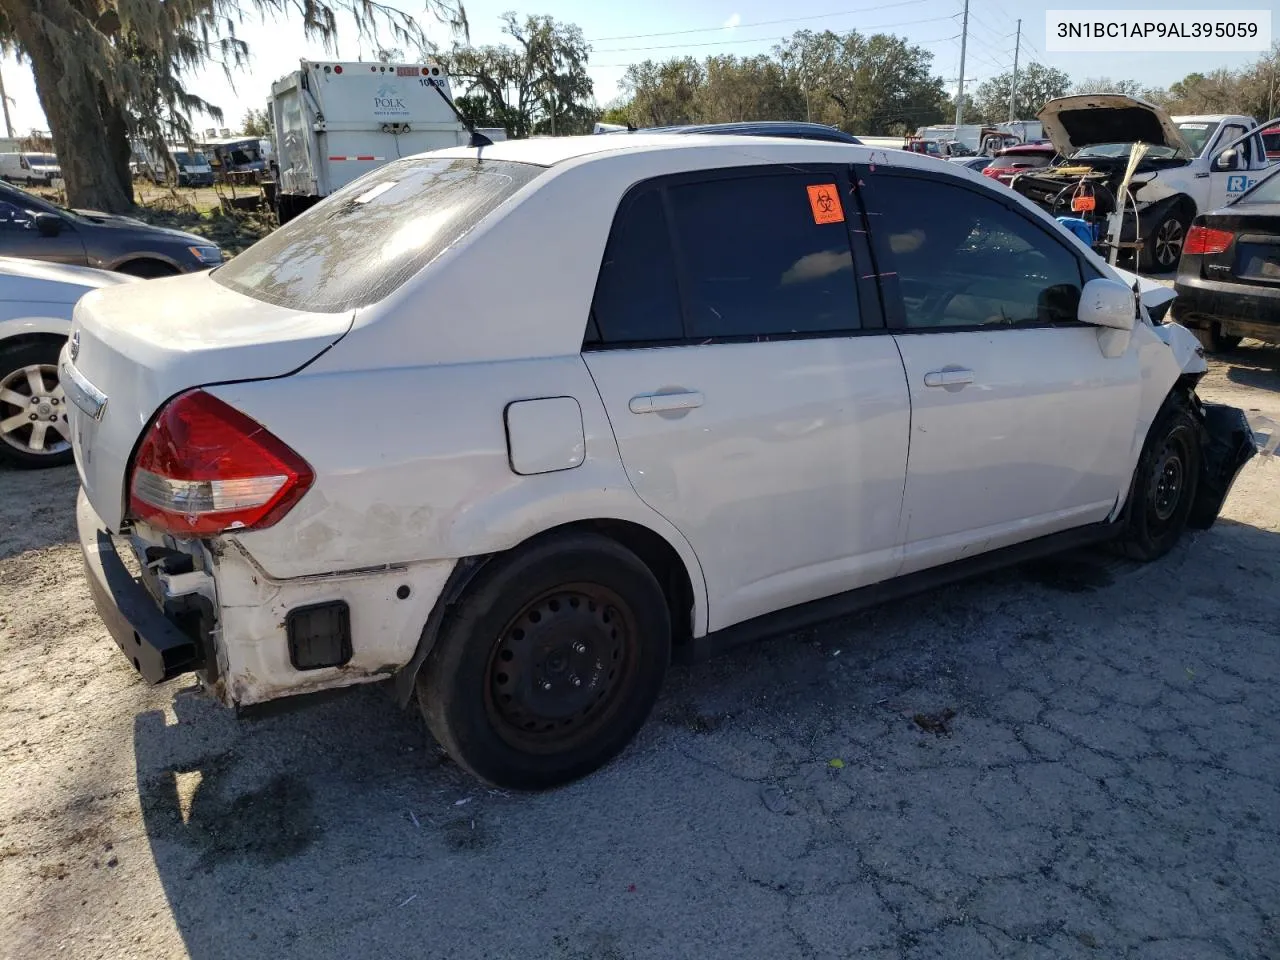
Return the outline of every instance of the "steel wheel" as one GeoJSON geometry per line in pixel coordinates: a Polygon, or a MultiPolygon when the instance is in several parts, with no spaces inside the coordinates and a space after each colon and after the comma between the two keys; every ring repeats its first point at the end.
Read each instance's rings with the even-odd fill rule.
{"type": "Polygon", "coordinates": [[[55,456],[70,451],[70,434],[64,394],[58,380],[57,367],[51,364],[30,364],[11,371],[0,380],[0,441],[22,453],[31,456],[55,456]]]}
{"type": "Polygon", "coordinates": [[[1167,270],[1174,268],[1179,262],[1185,238],[1185,231],[1181,222],[1175,217],[1170,217],[1159,226],[1153,238],[1154,259],[1157,265],[1167,270]]]}
{"type": "Polygon", "coordinates": [[[1147,528],[1153,536],[1159,536],[1169,530],[1187,489],[1189,457],[1184,438],[1180,433],[1170,436],[1155,458],[1149,479],[1145,507],[1147,514],[1147,528]]]}
{"type": "Polygon", "coordinates": [[[596,736],[612,719],[620,691],[625,688],[636,665],[637,622],[625,603],[611,590],[599,584],[581,583],[566,585],[527,604],[504,628],[489,657],[485,705],[494,728],[503,740],[524,752],[558,753],[596,736]]]}

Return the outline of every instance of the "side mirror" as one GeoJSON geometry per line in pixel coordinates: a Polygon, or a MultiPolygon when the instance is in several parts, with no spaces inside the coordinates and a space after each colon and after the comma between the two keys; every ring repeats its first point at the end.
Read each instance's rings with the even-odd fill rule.
{"type": "Polygon", "coordinates": [[[35,213],[33,220],[36,228],[43,237],[51,238],[60,235],[64,225],[62,219],[54,214],[43,212],[35,213]]]}
{"type": "Polygon", "coordinates": [[[1105,278],[1096,278],[1086,283],[1083,289],[1077,314],[1079,321],[1093,326],[1124,331],[1133,331],[1137,309],[1133,291],[1122,282],[1105,278]]]}
{"type": "Polygon", "coordinates": [[[1232,171],[1239,168],[1239,155],[1236,149],[1232,148],[1224,151],[1214,160],[1214,169],[1218,171],[1232,171]]]}

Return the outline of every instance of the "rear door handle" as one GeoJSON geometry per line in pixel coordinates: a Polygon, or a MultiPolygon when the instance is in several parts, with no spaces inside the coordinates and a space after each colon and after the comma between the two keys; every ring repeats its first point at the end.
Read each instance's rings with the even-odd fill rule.
{"type": "Polygon", "coordinates": [[[631,398],[629,405],[630,411],[637,414],[694,409],[703,405],[704,397],[701,392],[687,392],[641,395],[631,398]]]}
{"type": "Polygon", "coordinates": [[[927,387],[944,387],[954,385],[962,385],[972,383],[975,378],[973,371],[967,369],[950,368],[941,370],[931,371],[925,374],[924,382],[927,387]]]}

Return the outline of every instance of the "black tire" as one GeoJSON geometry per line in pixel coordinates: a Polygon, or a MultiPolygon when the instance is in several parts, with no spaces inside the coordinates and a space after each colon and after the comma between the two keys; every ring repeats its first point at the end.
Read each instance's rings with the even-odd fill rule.
{"type": "Polygon", "coordinates": [[[57,385],[57,363],[62,344],[61,340],[49,339],[0,348],[0,400],[0,424],[22,415],[22,411],[29,410],[43,428],[40,434],[42,446],[48,444],[50,452],[38,452],[29,446],[35,438],[34,426],[21,425],[8,431],[0,430],[0,461],[21,469],[36,469],[62,466],[73,462],[73,452],[68,441],[50,425],[55,422],[66,428],[66,401],[57,385]],[[42,368],[46,389],[44,402],[19,406],[16,402],[4,399],[10,391],[28,398],[32,392],[22,371],[32,367],[42,368]]]}
{"type": "Polygon", "coordinates": [[[1189,221],[1185,213],[1180,210],[1173,210],[1162,219],[1151,232],[1140,251],[1139,260],[1139,271],[1151,273],[1167,273],[1176,270],[1180,261],[1182,248],[1185,242],[1189,221]]]}
{"type": "Polygon", "coordinates": [[[116,268],[116,272],[122,273],[144,279],[153,279],[176,275],[180,272],[171,265],[158,260],[136,260],[121,265],[116,268]]]}
{"type": "Polygon", "coordinates": [[[514,789],[543,789],[569,782],[593,772],[617,755],[642,727],[657,698],[671,655],[671,630],[667,603],[658,582],[638,557],[612,540],[588,532],[550,536],[487,565],[449,616],[417,680],[418,699],[430,731],[458,764],[490,784],[514,789]]]}
{"type": "Polygon", "coordinates": [[[1149,563],[1171,551],[1183,532],[1197,492],[1201,465],[1200,427],[1184,397],[1174,396],[1166,402],[1148,434],[1133,480],[1125,530],[1117,542],[1119,550],[1132,559],[1149,563]]]}
{"type": "Polygon", "coordinates": [[[1221,324],[1214,322],[1209,328],[1198,328],[1194,331],[1201,344],[1207,352],[1215,354],[1229,352],[1238,348],[1243,340],[1243,336],[1227,335],[1222,333],[1221,324]]]}

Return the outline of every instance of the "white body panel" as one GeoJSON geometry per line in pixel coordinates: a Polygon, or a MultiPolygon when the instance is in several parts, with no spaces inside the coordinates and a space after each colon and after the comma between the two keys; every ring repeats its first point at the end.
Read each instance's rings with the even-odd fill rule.
{"type": "Polygon", "coordinates": [[[64,337],[70,332],[72,312],[77,301],[87,293],[99,288],[136,282],[136,278],[122,274],[42,261],[0,257],[0,346],[7,339],[23,335],[42,334],[64,337]]]}
{"type": "Polygon", "coordinates": [[[1141,400],[1141,374],[1135,349],[1109,359],[1100,352],[1097,330],[1089,328],[1037,329],[897,335],[911,393],[912,435],[904,508],[905,563],[901,572],[906,573],[1108,517],[1121,493],[1121,482],[1131,471],[1132,426],[1141,400]],[[947,369],[965,370],[971,380],[947,386],[926,386],[926,374],[947,369]]]}
{"type": "MultiPolygon", "coordinates": [[[[633,184],[650,177],[736,165],[873,162],[928,169],[997,190],[975,172],[915,154],[809,141],[636,135],[513,141],[484,148],[483,156],[551,166],[386,298],[352,313],[311,314],[252,300],[204,275],[148,282],[142,299],[107,290],[84,299],[75,316],[81,344],[73,368],[110,398],[100,422],[74,412],[77,459],[91,506],[113,530],[121,525],[129,456],[157,408],[176,393],[198,385],[260,423],[311,464],[316,482],[276,525],[186,545],[210,553],[211,574],[194,587],[216,599],[224,700],[247,702],[379,677],[407,662],[443,582],[459,559],[503,552],[544,531],[577,521],[618,520],[644,527],[670,545],[691,581],[693,635],[933,563],[1106,517],[1118,511],[1148,426],[1180,373],[1204,359],[1186,353],[1176,328],[1097,331],[1077,328],[896,337],[883,330],[859,336],[581,353],[582,340],[604,247],[619,200],[633,184]],[[299,673],[282,653],[281,611],[337,596],[351,603],[356,660],[345,668],[299,673]],[[959,363],[974,371],[974,382],[958,392],[922,387],[923,373],[959,363]],[[651,413],[633,399],[677,390],[701,397],[651,413]],[[513,437],[507,410],[526,403],[513,437]],[[401,584],[412,587],[408,603],[391,600],[401,584]]],[[[1067,240],[1101,275],[1131,283],[1077,241],[1067,240]]],[[[1054,222],[1028,201],[1016,198],[1028,215],[1054,222]]]]}
{"type": "Polygon", "coordinates": [[[775,610],[884,579],[892,574],[899,561],[897,533],[906,461],[910,408],[899,357],[889,336],[607,351],[587,354],[587,362],[603,397],[629,477],[639,496],[683,533],[700,559],[706,577],[712,630],[775,610]],[[633,397],[696,393],[693,408],[639,412],[633,397]]]}
{"type": "Polygon", "coordinates": [[[395,159],[468,142],[468,134],[435,86],[451,96],[447,74],[439,63],[389,64],[355,62],[303,62],[296,71],[273,84],[271,103],[275,159],[279,168],[279,188],[286,195],[324,197],[367,172],[395,159]]]}

